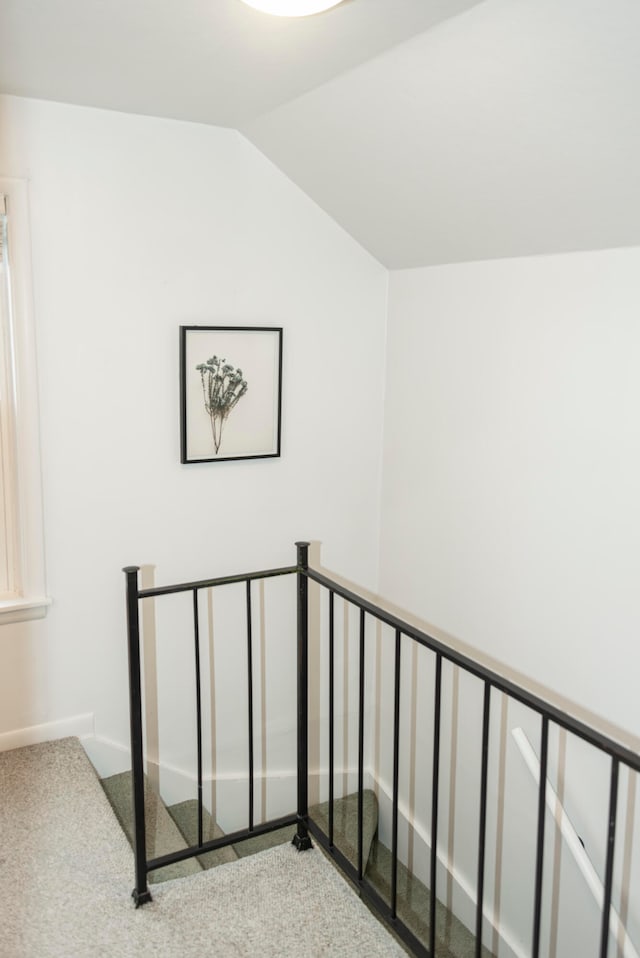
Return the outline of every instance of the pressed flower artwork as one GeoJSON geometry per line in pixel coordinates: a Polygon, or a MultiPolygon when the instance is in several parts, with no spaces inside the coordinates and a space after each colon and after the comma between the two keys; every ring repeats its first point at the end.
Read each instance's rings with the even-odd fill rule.
{"type": "Polygon", "coordinates": [[[222,432],[225,422],[233,408],[247,391],[248,385],[242,377],[242,369],[236,369],[223,359],[213,356],[204,363],[198,365],[195,369],[200,370],[204,400],[204,407],[210,418],[213,443],[217,455],[222,442],[222,432]]]}
{"type": "Polygon", "coordinates": [[[282,343],[282,329],[270,327],[221,327],[181,326],[180,331],[181,444],[181,462],[186,463],[248,458],[276,457],[280,455],[282,343]]]}

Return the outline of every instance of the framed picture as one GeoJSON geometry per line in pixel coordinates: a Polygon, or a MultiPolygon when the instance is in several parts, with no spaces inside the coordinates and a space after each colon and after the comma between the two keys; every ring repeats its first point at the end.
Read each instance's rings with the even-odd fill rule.
{"type": "Polygon", "coordinates": [[[281,428],[282,328],[272,327],[180,326],[181,453],[181,463],[205,462],[280,456],[281,428]]]}

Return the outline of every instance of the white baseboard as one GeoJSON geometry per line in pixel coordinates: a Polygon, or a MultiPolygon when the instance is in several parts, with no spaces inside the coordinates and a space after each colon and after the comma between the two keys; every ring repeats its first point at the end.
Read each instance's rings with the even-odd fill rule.
{"type": "Polygon", "coordinates": [[[129,770],[131,766],[130,755],[130,748],[117,742],[95,734],[92,729],[91,734],[82,736],[82,743],[99,777],[104,778],[129,770]]]}
{"type": "Polygon", "coordinates": [[[18,729],[0,734],[0,752],[22,747],[73,736],[81,738],[94,735],[94,713],[86,713],[64,719],[18,729]]]}

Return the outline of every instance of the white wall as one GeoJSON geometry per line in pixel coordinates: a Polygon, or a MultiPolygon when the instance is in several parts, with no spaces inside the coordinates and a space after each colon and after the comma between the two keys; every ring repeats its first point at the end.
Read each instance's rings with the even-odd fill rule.
{"type": "MultiPolygon", "coordinates": [[[[127,743],[126,664],[122,565],[150,563],[159,583],[291,563],[295,538],[321,539],[323,565],[381,594],[458,641],[465,642],[637,737],[638,546],[640,469],[638,352],[640,344],[640,249],[479,263],[393,273],[390,282],[386,404],[383,409],[387,273],[237,133],[201,126],[6,97],[0,99],[0,174],[29,177],[40,395],[47,569],[53,605],[46,619],[0,631],[0,733],[93,714],[98,735],[127,743]],[[178,461],[178,325],[183,324],[284,325],[283,456],[278,460],[181,466],[178,461]],[[383,413],[385,470],[380,514],[380,472],[383,413]]],[[[292,625],[277,598],[276,627],[256,639],[274,657],[259,693],[273,702],[292,679],[284,660],[292,625]]],[[[452,806],[443,812],[444,849],[464,877],[475,819],[452,806]]],[[[160,670],[189,679],[172,620],[157,629],[160,670]]],[[[378,756],[388,747],[390,662],[381,651],[377,682],[383,705],[371,746],[378,756]]],[[[408,754],[402,763],[403,802],[430,807],[425,768],[412,773],[408,754]]],[[[404,731],[428,765],[428,715],[406,707],[404,731]]],[[[464,796],[467,752],[477,740],[477,724],[445,771],[445,780],[464,796]]],[[[431,666],[404,655],[404,684],[409,689],[429,680],[431,666]]],[[[233,775],[240,732],[233,730],[218,762],[233,775]]],[[[223,680],[218,729],[234,705],[230,680],[223,680]]],[[[505,772],[530,787],[510,745],[505,772]]],[[[447,704],[444,739],[455,740],[456,709],[447,704]]],[[[503,816],[517,831],[520,819],[507,808],[503,816]]],[[[158,730],[173,745],[171,723],[158,730]]],[[[272,726],[277,737],[284,716],[276,713],[272,726]]],[[[529,730],[527,716],[507,716],[529,730]]],[[[517,868],[506,894],[519,887],[517,868]]],[[[525,815],[535,812],[534,792],[525,815]]]]}
{"type": "MultiPolygon", "coordinates": [[[[39,377],[40,406],[48,589],[54,603],[45,621],[3,628],[0,637],[0,733],[93,712],[97,733],[125,744],[128,736],[123,565],[151,563],[158,583],[294,563],[294,539],[321,539],[325,564],[370,586],[376,586],[387,273],[246,141],[233,131],[3,96],[0,100],[0,173],[29,179],[39,377]],[[179,465],[178,328],[180,324],[278,325],[284,327],[283,438],[281,459],[190,465],[179,465]]],[[[286,656],[284,632],[270,638],[273,654],[286,656]]]]}
{"type": "MultiPolygon", "coordinates": [[[[473,648],[573,704],[568,707],[597,716],[600,724],[617,726],[631,743],[640,741],[637,695],[639,609],[640,453],[638,358],[640,354],[640,248],[476,263],[392,273],[390,280],[380,591],[387,598],[422,618],[434,631],[473,648]]],[[[527,953],[531,914],[532,850],[524,822],[535,822],[535,790],[506,730],[522,724],[539,752],[539,724],[526,710],[512,706],[503,714],[499,697],[494,697],[489,822],[490,855],[502,854],[503,896],[501,918],[527,953]],[[517,804],[501,807],[495,792],[500,762],[517,804]],[[497,851],[497,835],[502,834],[503,852],[497,851]]],[[[457,739],[457,756],[450,762],[445,748],[443,850],[475,887],[477,816],[465,802],[479,791],[480,690],[461,678],[458,702],[443,701],[445,742],[457,739]]],[[[606,761],[596,781],[584,756],[569,742],[566,763],[565,802],[593,860],[602,874],[608,785],[606,761]]],[[[426,756],[418,776],[418,792],[427,785],[430,721],[419,723],[415,755],[426,756]]],[[[587,940],[581,955],[597,951],[589,910],[578,909],[587,940]]],[[[562,773],[556,740],[550,752],[550,773],[556,784],[562,773]]],[[[424,662],[417,684],[430,689],[432,663],[424,662]]],[[[495,859],[489,859],[488,893],[491,900],[495,859]]],[[[579,953],[563,950],[563,928],[559,928],[558,955],[579,953]]],[[[418,807],[429,809],[428,791],[418,807]]]]}
{"type": "Polygon", "coordinates": [[[640,519],[640,454],[638,357],[640,350],[640,248],[560,256],[488,262],[393,273],[390,286],[381,592],[446,631],[640,737],[635,676],[640,618],[637,596],[640,519]]]}

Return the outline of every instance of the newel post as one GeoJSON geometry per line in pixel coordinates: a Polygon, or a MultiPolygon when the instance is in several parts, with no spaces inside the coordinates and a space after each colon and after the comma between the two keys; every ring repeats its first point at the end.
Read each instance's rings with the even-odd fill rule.
{"type": "Polygon", "coordinates": [[[297,765],[298,787],[297,830],[292,842],[299,851],[311,848],[312,843],[307,830],[308,812],[308,579],[307,575],[308,565],[308,551],[310,542],[297,542],[297,673],[298,677],[297,698],[297,765]]]}
{"type": "Polygon", "coordinates": [[[130,566],[123,569],[126,579],[130,713],[131,758],[132,768],[133,813],[135,876],[135,885],[132,895],[136,908],[143,904],[152,900],[147,884],[144,790],[144,770],[142,724],[142,706],[139,615],[138,576],[139,567],[130,566]]]}

